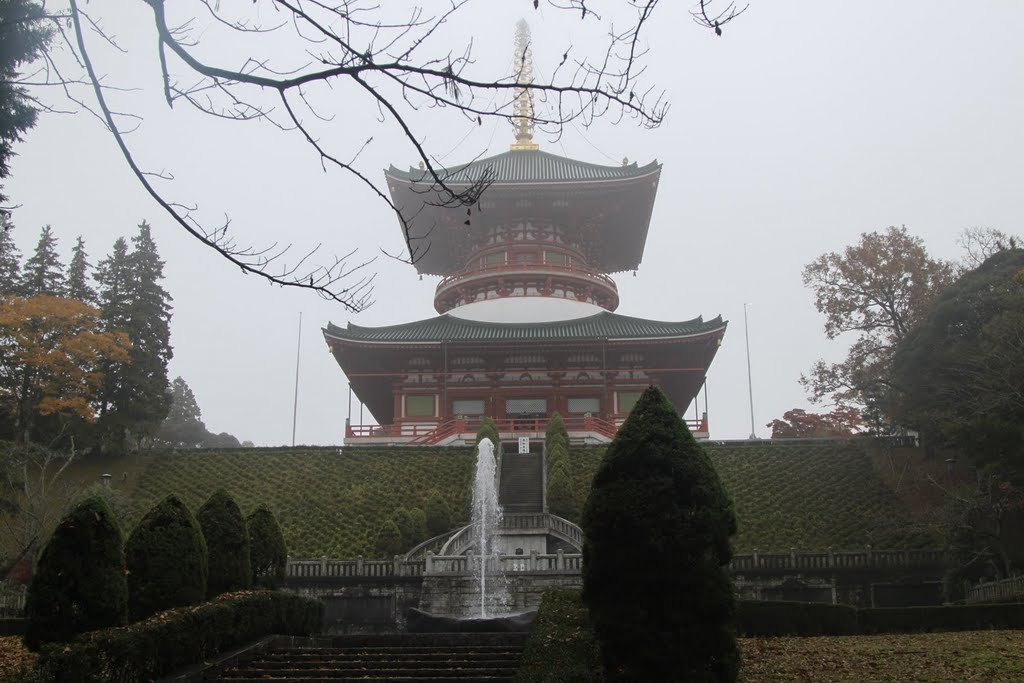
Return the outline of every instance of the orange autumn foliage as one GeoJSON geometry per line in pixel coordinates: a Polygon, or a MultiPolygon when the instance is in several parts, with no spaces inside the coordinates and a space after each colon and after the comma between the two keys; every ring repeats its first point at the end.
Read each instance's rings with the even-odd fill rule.
{"type": "Polygon", "coordinates": [[[126,333],[100,331],[100,310],[76,300],[46,295],[39,295],[28,298],[11,297],[0,300],[0,404],[11,413],[21,431],[31,424],[33,416],[74,416],[89,421],[97,419],[94,404],[103,386],[105,365],[109,363],[129,363],[131,346],[126,333]]]}

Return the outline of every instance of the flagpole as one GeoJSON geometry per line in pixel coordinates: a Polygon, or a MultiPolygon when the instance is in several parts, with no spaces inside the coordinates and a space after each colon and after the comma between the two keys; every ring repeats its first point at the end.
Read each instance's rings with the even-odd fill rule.
{"type": "Polygon", "coordinates": [[[299,385],[299,374],[301,347],[302,312],[300,310],[298,322],[297,348],[296,359],[294,398],[293,411],[292,447],[295,447],[296,438],[297,416],[298,393],[299,385]]]}
{"type": "Polygon", "coordinates": [[[753,400],[752,387],[752,379],[750,353],[749,334],[749,328],[747,314],[747,303],[743,303],[744,317],[744,327],[746,346],[746,356],[748,375],[748,388],[750,412],[751,432],[749,438],[751,440],[757,440],[755,428],[753,400]]]}

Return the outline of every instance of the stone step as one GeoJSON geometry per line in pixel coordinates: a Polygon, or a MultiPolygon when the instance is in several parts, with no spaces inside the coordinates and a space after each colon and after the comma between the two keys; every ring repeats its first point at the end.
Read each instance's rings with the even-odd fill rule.
{"type": "Polygon", "coordinates": [[[521,454],[510,453],[502,456],[499,502],[508,513],[526,513],[541,512],[543,508],[543,459],[539,453],[521,454]]]}
{"type": "Polygon", "coordinates": [[[312,658],[279,660],[260,657],[248,663],[246,667],[256,667],[268,670],[324,668],[329,667],[341,670],[380,667],[399,669],[474,668],[498,668],[512,666],[518,661],[518,657],[509,657],[496,659],[488,658],[466,658],[399,660],[384,656],[371,658],[312,658]]]}
{"type": "MultiPolygon", "coordinates": [[[[314,677],[305,674],[290,680],[330,680],[336,683],[365,683],[375,681],[386,681],[390,683],[465,683],[468,678],[453,676],[379,676],[337,677],[326,675],[314,677]]],[[[265,675],[256,675],[251,677],[233,676],[224,676],[217,680],[233,681],[235,683],[265,683],[276,680],[289,680],[283,677],[272,678],[265,675]]],[[[514,675],[480,675],[469,680],[483,681],[497,683],[511,683],[514,679],[514,675]]]]}
{"type": "Polygon", "coordinates": [[[224,674],[223,680],[229,681],[234,678],[316,678],[380,678],[390,680],[394,678],[435,678],[440,677],[476,680],[483,676],[501,676],[510,677],[515,675],[516,667],[453,667],[449,669],[397,669],[393,667],[379,667],[356,669],[341,669],[334,667],[319,669],[306,669],[302,668],[269,670],[257,665],[235,668],[224,674]]]}
{"type": "Polygon", "coordinates": [[[240,683],[244,681],[363,681],[459,681],[511,681],[520,661],[527,633],[439,633],[435,634],[387,634],[332,636],[306,638],[290,637],[276,638],[228,663],[218,674],[218,680],[240,683]]]}

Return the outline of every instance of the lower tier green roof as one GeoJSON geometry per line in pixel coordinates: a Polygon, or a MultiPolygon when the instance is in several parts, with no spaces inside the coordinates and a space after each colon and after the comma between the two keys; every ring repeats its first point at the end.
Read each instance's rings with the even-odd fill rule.
{"type": "Polygon", "coordinates": [[[346,328],[330,324],[323,330],[326,338],[344,341],[395,343],[408,342],[412,343],[482,341],[508,341],[513,342],[577,340],[584,339],[650,339],[698,336],[725,330],[727,323],[719,316],[705,322],[702,317],[680,322],[662,321],[626,316],[605,311],[590,316],[569,320],[538,323],[499,323],[474,321],[447,314],[423,320],[383,327],[365,327],[349,323],[346,328]]]}

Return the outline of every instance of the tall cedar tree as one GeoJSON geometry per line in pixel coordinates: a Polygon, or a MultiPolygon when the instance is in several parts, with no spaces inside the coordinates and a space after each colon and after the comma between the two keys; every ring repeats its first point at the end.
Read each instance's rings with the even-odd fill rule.
{"type": "Polygon", "coordinates": [[[20,279],[20,266],[21,254],[13,240],[12,232],[14,228],[13,223],[7,215],[0,214],[0,297],[6,297],[16,295],[18,291],[20,279]]]}
{"type": "Polygon", "coordinates": [[[207,596],[211,598],[222,593],[250,588],[252,580],[250,545],[247,529],[238,505],[224,489],[217,489],[198,511],[197,517],[207,544],[209,564],[207,596]]]}
{"type": "Polygon", "coordinates": [[[259,507],[247,517],[246,521],[250,539],[251,563],[253,578],[253,585],[272,589],[276,589],[284,582],[287,562],[287,547],[276,517],[266,505],[259,507]]]}
{"type": "Polygon", "coordinates": [[[205,599],[208,573],[208,553],[204,536],[196,519],[186,505],[172,494],[152,508],[134,528],[125,546],[129,600],[129,614],[132,621],[137,621],[169,608],[200,603],[205,599]]]}
{"type": "Polygon", "coordinates": [[[132,343],[131,363],[110,368],[100,411],[104,439],[108,448],[122,450],[136,446],[144,439],[153,435],[167,415],[171,402],[167,372],[167,365],[172,356],[170,341],[170,296],[159,283],[163,276],[163,263],[160,259],[148,225],[144,223],[139,226],[139,234],[132,240],[134,249],[130,255],[124,238],[116,241],[112,253],[98,264],[96,279],[99,284],[99,299],[106,329],[126,330],[132,343]]]}
{"type": "Polygon", "coordinates": [[[64,269],[57,252],[57,240],[52,231],[51,226],[47,225],[43,228],[34,253],[25,263],[22,270],[20,288],[22,295],[31,296],[42,294],[53,296],[65,296],[65,282],[64,269]]]}
{"type": "Polygon", "coordinates": [[[67,297],[92,305],[96,305],[98,300],[96,292],[89,281],[91,279],[89,274],[90,266],[88,261],[83,237],[79,236],[72,251],[72,257],[68,267],[66,282],[67,297]]]}
{"type": "Polygon", "coordinates": [[[59,524],[41,554],[37,569],[27,594],[25,644],[34,651],[44,642],[67,642],[77,634],[87,631],[125,624],[127,612],[127,591],[123,537],[108,506],[100,497],[85,499],[72,509],[59,524]]]}
{"type": "Polygon", "coordinates": [[[204,445],[210,435],[201,419],[201,412],[194,394],[183,377],[176,377],[171,385],[171,402],[168,413],[157,433],[157,440],[163,445],[175,448],[196,448],[204,445]]]}
{"type": "Polygon", "coordinates": [[[706,453],[696,442],[673,406],[658,387],[650,387],[640,398],[607,451],[596,474],[583,516],[584,544],[583,580],[585,601],[589,605],[608,679],[627,681],[736,681],[740,663],[733,625],[735,609],[732,582],[725,568],[731,557],[730,537],[737,531],[732,505],[706,453]]]}
{"type": "MultiPolygon", "coordinates": [[[[10,171],[9,163],[14,154],[13,145],[22,140],[24,133],[35,125],[38,112],[26,88],[18,85],[19,73],[44,50],[51,35],[44,22],[45,11],[41,3],[30,0],[4,0],[0,5],[0,180],[7,178],[10,171]]],[[[7,201],[0,184],[0,204],[7,201]]]]}

